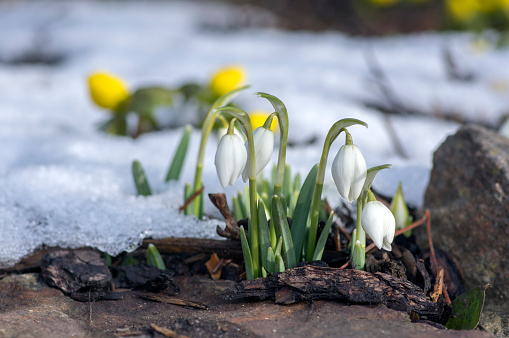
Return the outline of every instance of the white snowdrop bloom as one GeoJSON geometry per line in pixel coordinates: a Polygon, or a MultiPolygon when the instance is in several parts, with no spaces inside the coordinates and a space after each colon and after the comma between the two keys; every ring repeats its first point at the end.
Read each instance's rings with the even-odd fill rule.
{"type": "Polygon", "coordinates": [[[331,170],[333,178],[340,195],[350,202],[359,197],[366,177],[367,169],[366,163],[362,154],[357,146],[353,145],[343,145],[338,152],[332,164],[331,170]]]}
{"type": "Polygon", "coordinates": [[[375,244],[380,249],[382,248],[388,251],[392,250],[391,244],[394,238],[395,228],[395,219],[391,211],[380,201],[369,201],[365,206],[362,212],[361,219],[361,224],[364,230],[371,238],[375,244]]]}
{"type": "Polygon", "coordinates": [[[247,153],[241,138],[237,135],[233,134],[227,134],[222,137],[218,146],[215,157],[215,164],[218,177],[222,186],[225,187],[229,184],[233,185],[242,172],[246,164],[247,158],[247,153]]]}
{"type": "MultiPolygon", "coordinates": [[[[274,133],[269,129],[267,129],[262,126],[256,129],[253,133],[253,140],[255,153],[256,169],[256,175],[263,170],[270,160],[273,152],[274,144],[274,133]]],[[[243,181],[246,182],[248,178],[249,174],[250,161],[248,157],[247,163],[242,174],[243,181]]],[[[246,141],[246,149],[248,145],[246,141]]]]}

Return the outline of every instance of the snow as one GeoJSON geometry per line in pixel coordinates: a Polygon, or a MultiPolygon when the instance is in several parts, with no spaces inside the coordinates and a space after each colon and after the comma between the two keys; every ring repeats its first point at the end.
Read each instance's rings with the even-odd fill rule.
{"type": "MultiPolygon", "coordinates": [[[[280,31],[274,28],[274,19],[270,14],[244,6],[237,8],[193,1],[150,2],[144,1],[115,2],[77,1],[17,1],[0,3],[0,81],[0,211],[0,267],[10,266],[43,245],[69,247],[92,246],[114,255],[135,249],[144,238],[182,237],[219,238],[214,232],[221,220],[211,219],[201,221],[178,213],[184,182],[192,182],[200,134],[197,129],[193,132],[189,153],[180,183],[164,184],[163,179],[183,129],[152,133],[135,140],[105,135],[96,128],[109,114],[94,106],[87,94],[86,77],[91,71],[106,70],[125,79],[132,88],[149,84],[179,85],[188,80],[205,82],[216,68],[230,64],[240,64],[246,68],[252,87],[238,97],[237,103],[247,111],[258,109],[271,110],[270,103],[251,94],[259,90],[279,97],[287,105],[290,121],[290,140],[298,145],[287,150],[287,161],[294,171],[304,175],[319,159],[324,138],[330,126],[341,117],[358,118],[368,123],[368,129],[358,126],[350,128],[354,141],[362,151],[369,167],[386,163],[393,163],[393,169],[381,171],[373,187],[390,196],[402,180],[407,202],[420,207],[432,164],[432,153],[448,135],[456,131],[460,124],[435,118],[436,112],[448,112],[497,128],[509,110],[507,50],[493,48],[481,51],[472,48],[472,35],[433,32],[383,38],[353,38],[334,32],[313,33],[280,31]],[[379,111],[365,106],[362,100],[385,105],[385,100],[365,61],[370,50],[400,101],[421,115],[391,115],[389,119],[406,154],[406,159],[397,153],[386,126],[387,120],[379,111]],[[136,197],[131,175],[131,161],[141,160],[155,194],[149,197],[136,197]],[[16,65],[7,62],[37,48],[47,55],[63,56],[64,61],[55,65],[16,65]],[[448,79],[443,57],[443,46],[449,47],[460,68],[473,73],[475,79],[468,83],[448,79]],[[301,142],[317,136],[318,142],[307,146],[301,142]]],[[[234,187],[223,189],[219,184],[213,163],[217,140],[210,138],[203,175],[207,192],[226,192],[231,194],[244,187],[240,179],[234,187]]],[[[340,199],[328,172],[325,193],[333,204],[340,199]]],[[[344,139],[342,135],[333,145],[329,157],[329,165],[344,139]]],[[[219,216],[209,202],[204,208],[208,215],[219,216]]]]}

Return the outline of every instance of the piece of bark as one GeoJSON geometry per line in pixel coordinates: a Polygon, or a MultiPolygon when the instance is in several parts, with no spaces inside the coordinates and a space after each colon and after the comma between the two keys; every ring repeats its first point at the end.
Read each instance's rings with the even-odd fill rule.
{"type": "Polygon", "coordinates": [[[242,259],[242,251],[240,241],[239,241],[204,239],[188,238],[165,238],[161,239],[144,239],[142,248],[147,248],[150,243],[154,244],[158,249],[159,252],[164,253],[187,253],[194,254],[203,253],[208,255],[215,253],[222,257],[227,257],[235,259],[242,259]]]}
{"type": "Polygon", "coordinates": [[[205,304],[187,300],[173,297],[165,294],[152,293],[144,292],[135,292],[133,293],[139,297],[159,302],[163,303],[170,304],[187,307],[191,307],[204,310],[208,310],[210,307],[205,304]]]}
{"type": "Polygon", "coordinates": [[[407,279],[414,283],[416,282],[417,272],[417,267],[416,260],[412,253],[407,249],[405,249],[402,254],[401,260],[406,269],[406,275],[407,279]]]}
{"type": "Polygon", "coordinates": [[[43,256],[41,264],[41,274],[45,281],[51,286],[59,289],[67,294],[82,293],[86,293],[87,297],[89,292],[101,294],[109,289],[112,277],[104,259],[100,255],[97,251],[84,249],[82,250],[61,250],[50,253],[43,256]]]}
{"type": "Polygon", "coordinates": [[[209,194],[209,198],[214,205],[220,212],[225,219],[226,226],[225,229],[221,229],[221,227],[217,226],[217,231],[218,235],[223,237],[237,240],[240,239],[240,229],[234,217],[229,208],[227,202],[225,193],[218,193],[216,194],[209,194]]]}
{"type": "Polygon", "coordinates": [[[260,299],[274,299],[277,304],[290,304],[305,300],[334,299],[363,304],[384,304],[392,309],[409,312],[414,311],[422,317],[433,317],[438,316],[438,307],[423,292],[419,287],[404,279],[398,278],[382,273],[373,273],[357,270],[346,270],[306,265],[306,266],[287,270],[281,273],[274,274],[266,278],[244,281],[236,285],[235,289],[230,291],[226,296],[229,300],[250,297],[256,297],[260,299]]]}
{"type": "Polygon", "coordinates": [[[123,276],[114,279],[115,286],[118,288],[124,288],[148,291],[153,292],[159,292],[170,288],[175,293],[181,292],[180,291],[179,287],[174,284],[172,279],[173,273],[168,270],[161,270],[154,266],[144,265],[138,265],[118,266],[114,268],[117,272],[122,272],[123,276]]]}

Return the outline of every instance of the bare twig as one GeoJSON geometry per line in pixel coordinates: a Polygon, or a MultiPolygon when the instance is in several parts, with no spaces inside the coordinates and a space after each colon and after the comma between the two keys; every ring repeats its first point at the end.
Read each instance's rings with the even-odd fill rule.
{"type": "Polygon", "coordinates": [[[201,187],[198,191],[194,192],[185,202],[184,205],[179,208],[179,212],[181,212],[186,209],[193,200],[197,197],[204,191],[204,187],[201,187]]]}

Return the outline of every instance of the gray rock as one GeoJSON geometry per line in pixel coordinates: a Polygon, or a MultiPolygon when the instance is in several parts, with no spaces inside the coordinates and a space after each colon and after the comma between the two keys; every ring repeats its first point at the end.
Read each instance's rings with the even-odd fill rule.
{"type": "MultiPolygon", "coordinates": [[[[425,196],[424,207],[430,209],[432,221],[432,235],[434,246],[445,250],[455,258],[463,272],[466,288],[469,289],[489,283],[491,287],[487,290],[487,307],[496,307],[498,313],[504,317],[509,316],[509,253],[509,139],[478,125],[468,125],[461,128],[455,135],[449,136],[446,140],[435,152],[433,169],[425,196]]],[[[420,238],[423,246],[427,246],[427,238],[420,228],[420,238]]]]}

